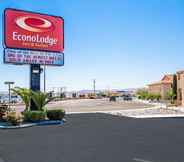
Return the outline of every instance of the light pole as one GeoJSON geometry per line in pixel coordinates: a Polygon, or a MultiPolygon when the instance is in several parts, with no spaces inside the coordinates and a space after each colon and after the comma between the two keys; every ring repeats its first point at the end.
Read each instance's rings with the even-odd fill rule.
{"type": "Polygon", "coordinates": [[[9,105],[8,106],[10,110],[11,95],[11,85],[15,84],[13,83],[15,82],[7,81],[3,83],[7,85],[8,85],[9,97],[9,105]]]}

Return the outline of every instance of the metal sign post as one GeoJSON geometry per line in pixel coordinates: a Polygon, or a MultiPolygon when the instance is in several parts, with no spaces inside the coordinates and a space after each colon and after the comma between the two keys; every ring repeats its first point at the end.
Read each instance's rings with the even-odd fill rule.
{"type": "MultiPolygon", "coordinates": [[[[40,77],[41,69],[39,64],[31,64],[30,67],[30,89],[33,91],[40,91],[40,77]]],[[[33,101],[34,100],[31,100],[30,107],[31,110],[37,110],[36,106],[33,101]]]]}

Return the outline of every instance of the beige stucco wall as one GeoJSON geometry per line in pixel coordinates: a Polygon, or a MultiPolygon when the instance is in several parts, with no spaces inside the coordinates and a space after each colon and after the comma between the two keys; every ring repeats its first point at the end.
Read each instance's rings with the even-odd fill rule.
{"type": "Polygon", "coordinates": [[[171,85],[172,84],[162,84],[161,87],[161,93],[162,99],[167,99],[167,95],[168,91],[172,88],[171,85]]]}
{"type": "Polygon", "coordinates": [[[167,83],[169,84],[159,84],[149,85],[149,91],[148,89],[149,93],[158,93],[162,96],[160,97],[165,100],[166,98],[167,100],[167,93],[171,87],[171,84],[167,83]]]}
{"type": "Polygon", "coordinates": [[[149,90],[148,88],[149,93],[161,93],[161,89],[160,84],[157,84],[153,85],[149,85],[149,90]]]}
{"type": "Polygon", "coordinates": [[[178,103],[182,105],[183,107],[184,105],[184,72],[180,73],[177,73],[177,99],[178,103]]]}

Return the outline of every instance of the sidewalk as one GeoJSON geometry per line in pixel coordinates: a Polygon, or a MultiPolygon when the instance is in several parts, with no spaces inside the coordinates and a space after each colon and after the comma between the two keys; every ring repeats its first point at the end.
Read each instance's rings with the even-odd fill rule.
{"type": "Polygon", "coordinates": [[[177,117],[184,117],[184,112],[182,112],[178,110],[164,108],[158,107],[154,107],[152,108],[142,109],[132,110],[128,110],[116,111],[106,112],[106,113],[119,116],[123,116],[135,118],[160,118],[177,117]]]}
{"type": "Polygon", "coordinates": [[[161,118],[178,117],[184,117],[184,107],[167,107],[166,104],[162,103],[151,102],[137,99],[136,102],[144,103],[147,104],[154,105],[153,107],[149,108],[138,109],[130,110],[111,111],[106,112],[106,113],[114,115],[123,116],[131,117],[136,118],[161,118]]]}
{"type": "Polygon", "coordinates": [[[135,101],[141,103],[148,104],[156,106],[161,106],[159,107],[166,108],[167,107],[165,103],[157,102],[151,102],[147,100],[135,99],[135,101]]]}
{"type": "Polygon", "coordinates": [[[167,109],[169,109],[179,111],[183,113],[184,113],[184,107],[180,106],[176,107],[167,107],[167,109]]]}

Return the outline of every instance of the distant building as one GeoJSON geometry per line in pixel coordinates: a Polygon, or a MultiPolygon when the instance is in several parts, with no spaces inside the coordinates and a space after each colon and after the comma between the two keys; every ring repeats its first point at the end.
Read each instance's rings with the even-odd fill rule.
{"type": "Polygon", "coordinates": [[[151,93],[155,94],[159,94],[161,95],[161,99],[165,100],[166,98],[167,100],[167,94],[169,90],[173,87],[174,75],[170,74],[166,75],[164,75],[164,77],[159,81],[148,85],[148,92],[151,93]]]}

